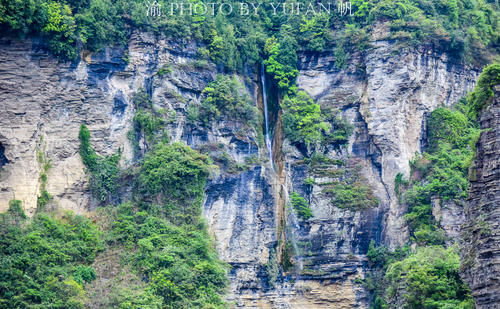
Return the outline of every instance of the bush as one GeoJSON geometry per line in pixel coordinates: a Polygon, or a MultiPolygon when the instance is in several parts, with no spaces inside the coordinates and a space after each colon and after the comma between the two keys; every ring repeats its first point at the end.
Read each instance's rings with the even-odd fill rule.
{"type": "Polygon", "coordinates": [[[428,120],[428,130],[429,132],[428,137],[429,147],[428,151],[433,152],[437,150],[439,145],[446,142],[456,147],[462,147],[467,146],[468,140],[469,123],[467,117],[463,113],[446,108],[440,107],[432,112],[428,120]]]}
{"type": "MultiPolygon", "coordinates": [[[[412,168],[413,181],[405,186],[407,190],[402,196],[404,201],[408,206],[408,211],[405,217],[409,225],[411,235],[418,244],[443,244],[445,239],[443,232],[433,218],[431,201],[432,197],[438,197],[442,200],[452,200],[459,201],[467,198],[467,190],[469,185],[468,176],[468,170],[472,163],[475,153],[475,144],[479,137],[479,131],[476,120],[466,116],[471,107],[470,102],[462,101],[452,109],[442,107],[438,108],[431,113],[428,123],[428,136],[429,146],[423,156],[415,158],[410,164],[412,168]],[[419,177],[414,176],[419,173],[419,177]]],[[[397,192],[402,194],[400,185],[397,192]]]]}
{"type": "Polygon", "coordinates": [[[58,219],[39,212],[29,223],[22,226],[15,224],[8,224],[3,227],[2,239],[0,241],[0,308],[84,308],[84,292],[81,284],[73,280],[73,274],[82,269],[87,269],[87,265],[92,263],[98,251],[102,249],[100,234],[95,226],[87,219],[81,216],[75,216],[69,213],[58,219]]]}
{"type": "Polygon", "coordinates": [[[89,283],[94,280],[96,279],[96,273],[93,267],[82,265],[80,265],[75,268],[74,272],[73,277],[76,282],[81,285],[84,285],[84,283],[89,283]]]}
{"type": "Polygon", "coordinates": [[[277,41],[271,37],[266,43],[266,49],[269,55],[268,59],[264,60],[264,64],[266,68],[266,72],[272,75],[278,86],[278,88],[286,93],[295,83],[295,79],[298,75],[298,71],[296,68],[297,58],[296,51],[298,47],[295,39],[290,34],[285,32],[285,34],[277,41]]]}
{"type": "Polygon", "coordinates": [[[301,195],[293,191],[290,195],[290,203],[297,213],[297,214],[302,220],[306,220],[310,219],[313,215],[308,203],[301,195]]]}
{"type": "Polygon", "coordinates": [[[305,91],[299,91],[296,96],[291,97],[287,96],[283,99],[282,107],[284,112],[282,116],[284,135],[292,142],[300,142],[308,144],[313,144],[322,140],[324,133],[328,131],[330,127],[328,123],[324,121],[319,104],[314,103],[314,102],[305,91]]]}
{"type": "MultiPolygon", "coordinates": [[[[160,139],[168,142],[168,136],[165,127],[165,120],[162,118],[161,111],[156,110],[153,105],[151,98],[143,89],[140,89],[134,94],[132,99],[136,108],[136,112],[133,119],[134,125],[134,136],[131,136],[133,143],[138,143],[137,139],[142,135],[145,139],[148,146],[152,145],[160,139]]],[[[135,154],[137,155],[141,148],[137,144],[135,148],[135,154]]]]}
{"type": "Polygon", "coordinates": [[[389,265],[386,274],[386,278],[389,282],[388,297],[392,299],[396,298],[402,300],[405,307],[410,308],[470,308],[474,308],[474,303],[469,290],[466,285],[460,278],[459,272],[460,264],[459,256],[455,248],[445,249],[436,245],[436,247],[426,247],[417,249],[417,252],[407,257],[401,261],[397,261],[389,265]],[[399,294],[404,290],[404,294],[399,294]]]}
{"type": "Polygon", "coordinates": [[[378,199],[374,196],[371,188],[367,185],[360,182],[355,182],[351,184],[343,183],[339,183],[333,186],[326,191],[333,195],[332,204],[337,207],[354,211],[357,211],[377,207],[379,203],[378,199]]]}
{"type": "Polygon", "coordinates": [[[222,308],[224,304],[222,297],[227,284],[226,265],[217,259],[217,255],[204,225],[196,225],[186,224],[177,227],[160,216],[154,215],[153,208],[146,208],[146,211],[140,211],[130,204],[123,204],[118,207],[117,215],[113,224],[112,233],[121,244],[138,248],[137,250],[127,258],[127,262],[147,278],[148,286],[146,290],[159,297],[163,303],[162,308],[222,308]]]}
{"type": "Polygon", "coordinates": [[[7,210],[8,215],[14,218],[26,219],[27,217],[22,206],[22,202],[19,200],[10,200],[9,203],[8,212],[7,210]]]}
{"type": "Polygon", "coordinates": [[[167,215],[182,221],[195,222],[200,214],[201,203],[203,199],[204,187],[208,176],[211,163],[210,159],[196,151],[185,145],[177,142],[170,145],[162,143],[158,144],[152,152],[147,154],[138,177],[139,187],[140,192],[146,196],[159,198],[165,205],[165,209],[167,215]]]}
{"type": "Polygon", "coordinates": [[[493,63],[486,67],[481,74],[475,87],[474,91],[470,94],[468,99],[470,103],[471,109],[471,117],[475,119],[480,111],[487,105],[494,94],[492,88],[494,86],[500,84],[500,63],[493,63]]]}
{"type": "Polygon", "coordinates": [[[90,132],[85,125],[81,124],[79,135],[80,143],[80,155],[84,164],[90,173],[90,187],[95,198],[102,202],[109,201],[111,195],[115,193],[118,186],[118,182],[120,170],[118,164],[122,153],[115,154],[104,158],[96,154],[90,143],[90,132]]]}
{"type": "Polygon", "coordinates": [[[329,123],[330,129],[326,133],[324,139],[324,143],[332,143],[338,145],[345,145],[349,142],[349,138],[352,134],[354,130],[354,126],[347,121],[336,113],[326,110],[321,110],[325,121],[329,123]]]}
{"type": "Polygon", "coordinates": [[[199,118],[205,126],[208,126],[209,122],[215,120],[219,120],[223,115],[229,119],[240,122],[244,125],[248,125],[255,128],[258,126],[258,111],[251,101],[242,84],[237,80],[236,76],[231,77],[226,75],[217,75],[216,79],[207,85],[203,92],[204,98],[199,109],[199,118]]]}
{"type": "Polygon", "coordinates": [[[332,35],[330,31],[329,17],[326,13],[322,13],[316,15],[309,19],[304,16],[302,22],[299,29],[300,33],[299,37],[305,45],[308,50],[317,51],[323,51],[328,43],[332,40],[332,35]]]}
{"type": "Polygon", "coordinates": [[[360,174],[361,166],[348,166],[342,169],[337,170],[333,175],[328,175],[331,176],[338,177],[338,180],[323,184],[323,192],[332,197],[331,201],[332,205],[336,207],[353,211],[359,211],[371,208],[378,207],[379,201],[375,196],[371,187],[367,184],[363,176],[360,174]]]}

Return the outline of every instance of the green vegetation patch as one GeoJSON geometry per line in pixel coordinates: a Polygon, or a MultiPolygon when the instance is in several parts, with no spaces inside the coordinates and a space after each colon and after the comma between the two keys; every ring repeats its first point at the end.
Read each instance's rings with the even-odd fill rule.
{"type": "Polygon", "coordinates": [[[496,62],[496,63],[491,64],[485,68],[479,78],[475,88],[473,92],[469,96],[468,100],[471,106],[470,111],[470,118],[477,118],[479,111],[486,107],[494,95],[492,88],[493,86],[500,85],[500,63],[496,62]]]}
{"type": "MultiPolygon", "coordinates": [[[[223,296],[227,282],[226,272],[227,266],[217,259],[217,255],[211,239],[206,230],[206,226],[200,221],[193,224],[174,225],[165,217],[157,212],[154,205],[144,205],[142,209],[135,207],[131,204],[121,204],[116,210],[116,216],[112,224],[111,234],[114,242],[132,250],[132,254],[128,254],[123,261],[140,274],[148,278],[148,284],[144,291],[161,298],[161,305],[157,308],[224,308],[223,296]]],[[[126,300],[135,302],[136,300],[126,300]]]]}
{"type": "Polygon", "coordinates": [[[427,150],[422,156],[418,155],[409,163],[413,173],[409,181],[403,179],[400,174],[396,182],[404,183],[405,191],[398,185],[398,194],[402,196],[402,201],[408,205],[408,211],[405,217],[409,225],[411,235],[418,244],[441,244],[445,241],[444,233],[433,218],[432,211],[431,198],[438,198],[442,201],[452,200],[458,203],[467,197],[467,190],[469,185],[468,172],[475,154],[475,146],[480,134],[476,120],[467,117],[471,105],[464,99],[452,108],[439,107],[431,113],[428,123],[428,136],[429,146],[427,150]]]}
{"type": "Polygon", "coordinates": [[[22,210],[20,201],[12,201],[8,212],[0,215],[2,237],[0,241],[0,308],[85,308],[86,297],[83,288],[84,284],[91,281],[95,278],[95,272],[90,266],[96,255],[102,248],[102,244],[98,230],[89,220],[84,217],[66,213],[60,217],[43,213],[37,213],[31,220],[27,219],[22,210]]]}
{"type": "Polygon", "coordinates": [[[292,142],[303,142],[307,144],[313,144],[322,140],[324,134],[328,131],[330,127],[329,123],[325,122],[321,110],[320,105],[315,103],[305,91],[299,91],[296,96],[290,96],[286,95],[283,100],[282,107],[284,112],[282,116],[283,128],[286,137],[292,142]]]}
{"type": "Polygon", "coordinates": [[[290,204],[296,212],[298,216],[301,220],[307,220],[313,217],[312,211],[309,206],[309,204],[305,198],[298,193],[293,191],[290,195],[290,204]]]}
{"type": "Polygon", "coordinates": [[[255,107],[243,86],[235,76],[223,75],[219,74],[214,81],[210,82],[203,91],[204,98],[201,105],[196,112],[196,107],[191,107],[188,117],[193,121],[197,117],[200,122],[206,126],[212,121],[221,119],[223,116],[230,120],[238,121],[246,126],[257,128],[259,123],[258,109],[255,107]]]}
{"type": "Polygon", "coordinates": [[[118,186],[118,181],[120,174],[120,170],[118,164],[121,156],[121,152],[106,157],[102,157],[96,154],[93,148],[90,144],[90,132],[86,126],[82,124],[79,131],[80,149],[80,155],[84,164],[90,173],[90,187],[95,198],[102,202],[109,201],[113,193],[115,193],[118,186]]]}
{"type": "Polygon", "coordinates": [[[388,266],[385,277],[388,283],[387,298],[389,302],[395,303],[397,299],[402,300],[407,308],[455,308],[470,309],[475,308],[473,299],[467,286],[460,278],[459,270],[460,266],[460,260],[457,248],[453,247],[446,249],[440,246],[419,247],[416,252],[401,260],[392,263],[388,266]]]}
{"type": "Polygon", "coordinates": [[[331,177],[337,177],[337,180],[328,183],[322,184],[322,192],[332,198],[331,203],[336,207],[353,211],[358,211],[376,207],[379,205],[379,201],[375,196],[371,187],[366,183],[366,179],[360,174],[361,166],[347,166],[329,173],[331,177]]]}

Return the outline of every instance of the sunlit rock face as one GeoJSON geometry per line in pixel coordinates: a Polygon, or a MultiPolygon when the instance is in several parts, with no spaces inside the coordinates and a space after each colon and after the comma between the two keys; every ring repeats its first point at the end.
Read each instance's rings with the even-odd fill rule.
{"type": "MultiPolygon", "coordinates": [[[[38,48],[36,41],[0,40],[0,211],[6,211],[10,199],[20,199],[30,215],[35,211],[41,183],[39,179],[42,167],[37,157],[41,154],[52,162],[48,171],[47,191],[54,196],[53,204],[82,214],[91,211],[97,206],[88,189],[88,180],[79,155],[78,131],[81,124],[86,124],[91,132],[91,142],[100,156],[122,151],[121,167],[127,168],[139,160],[147,148],[142,140],[138,141],[140,151],[135,153],[128,132],[132,130],[135,108],[132,98],[141,88],[151,96],[155,108],[163,110],[169,137],[215,156],[227,156],[236,169],[221,165],[213,173],[207,185],[203,212],[221,258],[230,264],[228,298],[236,307],[251,308],[368,308],[368,298],[360,283],[366,272],[366,253],[370,240],[393,247],[407,242],[408,234],[403,216],[405,209],[394,194],[394,179],[397,173],[409,174],[409,161],[425,144],[426,116],[440,104],[451,105],[472,89],[478,72],[451,62],[443,55],[396,47],[385,41],[374,41],[372,49],[364,55],[352,55],[352,61],[346,68],[338,69],[332,51],[316,54],[300,54],[298,87],[308,93],[324,108],[332,108],[355,127],[346,145],[324,145],[316,150],[329,158],[342,161],[346,165],[326,164],[312,169],[304,160],[308,151],[285,140],[276,113],[272,114],[273,150],[274,166],[271,166],[260,128],[248,129],[226,117],[205,126],[188,121],[188,107],[201,102],[203,88],[216,77],[218,69],[214,64],[197,62],[197,42],[181,44],[143,33],[135,33],[125,49],[107,49],[97,54],[83,53],[80,60],[72,63],[59,62],[38,48]],[[338,207],[323,188],[347,168],[357,170],[365,183],[372,188],[379,203],[378,207],[355,211],[338,207]],[[292,224],[289,216],[288,195],[296,191],[309,202],[313,215],[311,219],[292,224]],[[283,261],[287,246],[296,246],[298,250],[291,250],[293,266],[286,270],[271,266],[283,261]],[[314,185],[305,185],[306,178],[314,178],[314,185]],[[167,74],[157,74],[161,68],[168,68],[167,74]]],[[[238,77],[254,104],[262,110],[262,91],[259,68],[250,67],[238,77]]],[[[435,210],[451,235],[457,235],[458,228],[452,217],[463,216],[462,207],[435,210]]],[[[112,202],[126,200],[130,192],[125,191],[112,202]]]]}

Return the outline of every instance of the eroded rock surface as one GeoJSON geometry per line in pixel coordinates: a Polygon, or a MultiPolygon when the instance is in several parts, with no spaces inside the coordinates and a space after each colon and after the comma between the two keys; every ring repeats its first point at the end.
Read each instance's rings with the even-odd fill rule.
{"type": "Polygon", "coordinates": [[[487,309],[499,308],[500,298],[500,179],[500,85],[495,87],[495,96],[491,103],[480,112],[479,121],[482,130],[477,147],[476,157],[473,165],[470,170],[470,176],[471,186],[469,192],[469,199],[465,211],[465,221],[462,237],[463,241],[461,254],[462,262],[463,276],[471,288],[476,304],[476,308],[487,309]]]}
{"type": "MultiPolygon", "coordinates": [[[[6,211],[10,199],[20,199],[28,213],[34,213],[41,184],[39,178],[41,167],[36,154],[41,153],[53,163],[48,173],[47,189],[59,207],[85,213],[97,205],[87,188],[87,178],[78,153],[78,132],[80,124],[85,123],[91,131],[91,142],[99,155],[109,155],[122,149],[122,167],[132,165],[144,151],[144,144],[140,141],[141,153],[135,154],[127,133],[131,130],[135,108],[131,97],[142,88],[152,97],[155,108],[164,109],[169,137],[216,156],[226,152],[233,164],[244,164],[248,158],[257,158],[244,168],[236,171],[221,167],[207,184],[204,212],[221,258],[231,264],[229,298],[237,307],[252,308],[368,308],[368,299],[358,279],[363,278],[366,270],[366,251],[371,240],[394,247],[407,241],[408,235],[402,215],[405,210],[398,202],[394,192],[394,178],[398,172],[409,174],[409,160],[421,149],[425,130],[425,116],[440,104],[451,105],[473,88],[477,72],[449,62],[445,56],[395,47],[384,41],[377,41],[366,56],[355,55],[353,64],[341,70],[336,67],[332,53],[300,55],[298,85],[325,108],[337,109],[343,117],[354,126],[354,132],[346,146],[326,145],[318,150],[331,159],[348,162],[357,168],[380,202],[378,207],[356,211],[339,208],[323,190],[323,185],[336,179],[333,175],[344,167],[331,164],[312,171],[304,162],[304,151],[283,141],[278,121],[273,145],[276,168],[272,169],[258,133],[228,119],[222,119],[206,127],[190,123],[187,118],[188,105],[200,103],[202,90],[218,74],[215,65],[196,63],[197,43],[182,45],[144,33],[134,33],[126,50],[108,49],[98,54],[86,55],[77,63],[61,63],[37,48],[36,41],[1,40],[0,45],[0,211],[6,211]],[[290,192],[298,192],[310,202],[314,218],[292,225],[287,215],[286,201],[290,192]],[[293,231],[300,255],[292,257],[295,267],[272,275],[269,265],[283,258],[278,254],[287,241],[283,230],[293,231]],[[314,185],[305,187],[304,182],[309,176],[315,179],[314,185]],[[158,70],[166,66],[168,74],[158,74],[158,70]],[[298,259],[304,265],[297,270],[298,259]]],[[[239,78],[256,106],[262,107],[261,87],[257,68],[247,68],[247,73],[239,78]]],[[[441,210],[442,219],[456,232],[451,219],[454,215],[441,210]]],[[[480,298],[486,292],[477,292],[480,298]]]]}

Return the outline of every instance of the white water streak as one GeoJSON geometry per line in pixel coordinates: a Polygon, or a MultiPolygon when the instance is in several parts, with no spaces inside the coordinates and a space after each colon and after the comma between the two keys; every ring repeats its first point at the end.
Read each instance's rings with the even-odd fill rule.
{"type": "Polygon", "coordinates": [[[271,165],[274,170],[274,166],[272,150],[272,145],[271,138],[269,132],[269,125],[268,106],[266,89],[265,78],[265,73],[264,66],[262,63],[261,68],[261,75],[262,91],[262,95],[265,120],[265,141],[268,152],[271,165]]]}

